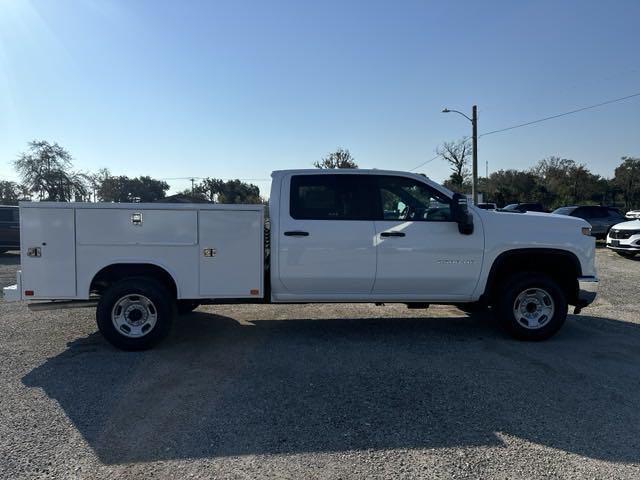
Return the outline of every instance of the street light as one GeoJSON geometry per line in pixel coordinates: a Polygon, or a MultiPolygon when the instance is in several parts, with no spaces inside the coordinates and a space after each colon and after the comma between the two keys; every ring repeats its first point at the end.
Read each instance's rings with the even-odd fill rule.
{"type": "Polygon", "coordinates": [[[472,111],[472,118],[457,110],[451,110],[447,108],[442,109],[442,113],[458,113],[464,117],[472,123],[472,199],[474,204],[478,204],[477,187],[477,181],[478,177],[477,172],[477,161],[478,157],[477,152],[477,106],[473,104],[472,111]]]}

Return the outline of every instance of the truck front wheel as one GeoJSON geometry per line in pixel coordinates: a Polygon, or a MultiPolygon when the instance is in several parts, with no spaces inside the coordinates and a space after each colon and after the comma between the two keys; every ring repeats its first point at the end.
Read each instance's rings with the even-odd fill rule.
{"type": "Polygon", "coordinates": [[[96,312],[97,325],[103,336],[114,346],[123,350],[145,350],[154,346],[167,336],[170,331],[176,308],[175,303],[171,295],[163,285],[153,279],[141,277],[133,277],[119,281],[108,288],[102,295],[98,304],[96,312]]]}
{"type": "Polygon", "coordinates": [[[566,320],[568,304],[565,294],[556,281],[546,275],[533,272],[524,272],[512,276],[504,282],[503,286],[497,294],[496,309],[501,323],[511,335],[518,339],[534,341],[544,340],[554,335],[562,326],[566,320]]]}

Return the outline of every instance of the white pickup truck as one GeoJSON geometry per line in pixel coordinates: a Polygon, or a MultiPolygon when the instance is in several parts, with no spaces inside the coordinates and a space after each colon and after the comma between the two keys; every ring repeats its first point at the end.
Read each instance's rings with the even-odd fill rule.
{"type": "Polygon", "coordinates": [[[456,305],[463,309],[491,308],[511,334],[521,339],[540,340],[552,336],[564,323],[570,303],[578,312],[593,301],[596,295],[595,242],[588,223],[578,218],[548,214],[492,211],[467,205],[466,199],[418,174],[376,170],[290,170],[273,172],[268,214],[263,205],[173,204],[21,203],[21,266],[16,285],[4,288],[4,300],[30,300],[32,310],[95,305],[98,327],[107,340],[119,348],[133,350],[152,347],[168,334],[176,312],[186,312],[201,304],[350,302],[403,303],[412,308],[426,308],[431,303],[456,305]]]}

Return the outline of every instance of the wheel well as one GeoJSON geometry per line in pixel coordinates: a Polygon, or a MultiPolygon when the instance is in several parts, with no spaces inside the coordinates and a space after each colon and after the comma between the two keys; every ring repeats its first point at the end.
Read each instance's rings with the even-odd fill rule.
{"type": "Polygon", "coordinates": [[[575,304],[578,296],[578,278],[581,274],[581,267],[578,259],[572,252],[554,249],[519,249],[505,252],[498,256],[492,265],[487,282],[483,299],[490,302],[498,295],[500,283],[514,273],[528,271],[542,273],[548,275],[557,282],[567,295],[568,303],[575,304]]]}
{"type": "Polygon", "coordinates": [[[113,264],[103,268],[94,276],[90,285],[90,293],[100,295],[112,284],[125,278],[132,277],[151,277],[165,286],[175,299],[177,296],[177,286],[172,276],[163,268],[153,264],[137,263],[123,263],[121,264],[113,264]]]}

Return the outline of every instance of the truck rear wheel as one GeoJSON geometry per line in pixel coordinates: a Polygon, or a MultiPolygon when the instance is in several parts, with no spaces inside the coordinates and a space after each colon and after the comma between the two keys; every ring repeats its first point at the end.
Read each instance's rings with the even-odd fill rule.
{"type": "Polygon", "coordinates": [[[564,291],[553,279],[546,275],[533,272],[524,272],[512,276],[506,280],[498,293],[499,297],[496,302],[496,310],[502,324],[509,333],[516,338],[523,340],[538,341],[547,339],[554,335],[562,326],[566,320],[568,304],[564,291]]]}
{"type": "Polygon", "coordinates": [[[175,315],[176,307],[172,296],[162,284],[150,278],[140,277],[132,277],[120,281],[112,285],[102,294],[96,310],[96,318],[98,327],[103,336],[114,346],[123,350],[144,350],[153,347],[168,335],[175,315]]]}

